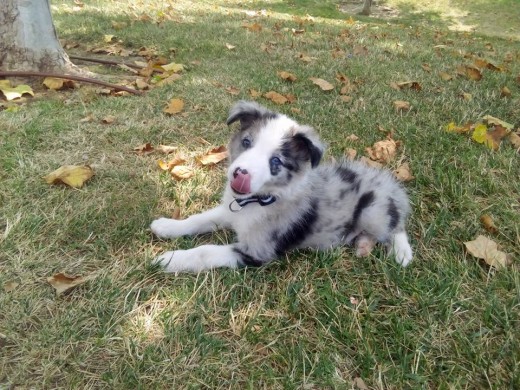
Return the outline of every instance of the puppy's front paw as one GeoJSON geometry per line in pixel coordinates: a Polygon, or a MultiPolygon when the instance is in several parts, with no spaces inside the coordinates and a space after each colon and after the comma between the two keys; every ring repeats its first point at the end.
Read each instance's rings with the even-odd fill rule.
{"type": "Polygon", "coordinates": [[[162,268],[164,272],[172,273],[179,272],[183,272],[189,271],[189,257],[186,250],[179,250],[175,251],[169,251],[165,252],[153,260],[151,264],[158,265],[162,268]]]}
{"type": "Polygon", "coordinates": [[[157,237],[162,238],[171,238],[178,237],[183,235],[182,228],[182,221],[166,218],[160,218],[155,220],[151,223],[150,227],[152,231],[157,237]]]}

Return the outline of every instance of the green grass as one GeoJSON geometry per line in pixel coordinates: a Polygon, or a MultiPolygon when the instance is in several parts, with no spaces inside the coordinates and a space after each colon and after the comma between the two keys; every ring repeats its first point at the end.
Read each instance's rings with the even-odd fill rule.
{"type": "MultiPolygon", "coordinates": [[[[0,110],[0,388],[170,388],[296,389],[353,388],[357,376],[373,389],[511,389],[520,387],[519,296],[519,155],[506,143],[495,153],[463,136],[444,132],[448,122],[465,123],[489,114],[519,125],[520,89],[520,42],[496,37],[450,32],[444,26],[428,27],[367,19],[353,25],[328,2],[148,1],[141,2],[86,1],[82,11],[72,12],[73,1],[53,2],[56,27],[61,38],[82,43],[76,53],[84,54],[87,47],[104,46],[103,34],[116,34],[126,48],[153,47],[169,60],[188,65],[180,81],[138,97],[103,97],[86,85],[72,91],[48,94],[35,83],[36,97],[15,112],[0,110]],[[404,271],[378,249],[367,259],[357,260],[351,247],[322,252],[298,251],[261,269],[222,270],[196,275],[164,275],[149,265],[154,254],[172,248],[187,248],[204,243],[225,243],[234,239],[229,231],[165,242],[153,239],[147,226],[156,216],[169,215],[179,206],[184,217],[216,205],[223,185],[223,167],[196,170],[195,178],[176,183],[157,169],[159,155],[137,156],[131,150],[144,142],[174,144],[189,158],[210,148],[196,139],[202,137],[214,146],[225,143],[232,131],[224,124],[230,106],[238,99],[249,99],[248,89],[296,94],[298,102],[280,107],[261,97],[257,101],[315,127],[329,146],[328,156],[341,156],[345,148],[354,147],[361,156],[365,148],[386,137],[377,126],[393,131],[402,144],[398,157],[410,162],[415,180],[406,184],[414,208],[408,228],[415,253],[414,262],[404,271]],[[480,234],[489,235],[514,257],[512,266],[498,272],[464,252],[464,243],[480,234]],[[97,175],[80,190],[46,185],[42,177],[63,164],[91,164],[97,175]],[[454,73],[458,65],[472,62],[464,53],[479,55],[506,69],[504,73],[485,70],[479,83],[458,77],[448,82],[440,80],[439,71],[454,73]],[[45,278],[61,271],[95,278],[58,298],[45,278]],[[358,83],[351,103],[341,102],[335,77],[339,71],[358,83]],[[185,114],[168,118],[161,110],[172,96],[186,101],[185,114]],[[388,83],[415,79],[422,84],[422,91],[394,91],[388,83]],[[499,230],[494,236],[486,232],[478,220],[485,213],[492,215],[499,230]],[[307,78],[320,77],[336,84],[336,90],[325,94],[307,78]],[[392,101],[408,100],[413,108],[409,113],[397,114],[392,101]],[[281,69],[296,74],[299,80],[289,85],[276,75],[281,69]],[[251,18],[242,11],[265,8],[268,15],[251,18]],[[240,26],[257,22],[263,26],[262,32],[251,32],[240,26]],[[302,25],[291,14],[316,16],[302,25]],[[365,45],[368,55],[354,55],[354,45],[365,45]],[[316,58],[308,64],[296,59],[301,52],[316,58]],[[126,29],[113,30],[111,21],[128,22],[126,29]],[[237,97],[224,91],[230,85],[242,90],[237,97]],[[513,92],[510,98],[499,97],[503,85],[513,92]],[[1,287],[12,281],[20,284],[8,293],[1,287]],[[114,124],[100,123],[107,114],[117,118],[114,124]],[[330,54],[338,47],[346,54],[336,59],[330,54]],[[352,132],[361,138],[356,143],[346,139],[352,132]],[[461,100],[461,92],[471,93],[472,101],[461,100]],[[293,35],[291,29],[305,28],[304,34],[293,35]],[[79,122],[90,113],[95,121],[79,122]],[[152,20],[137,20],[145,12],[152,20]],[[227,50],[225,44],[237,45],[235,50],[227,50]],[[421,69],[428,62],[432,72],[421,69]],[[268,54],[260,45],[270,45],[268,54]]],[[[130,75],[93,67],[117,80],[130,75]]]]}

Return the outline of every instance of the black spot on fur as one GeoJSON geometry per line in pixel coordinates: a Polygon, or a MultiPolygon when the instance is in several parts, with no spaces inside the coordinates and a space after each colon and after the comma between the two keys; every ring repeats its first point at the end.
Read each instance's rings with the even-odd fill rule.
{"type": "Polygon", "coordinates": [[[284,233],[277,237],[277,241],[275,247],[276,254],[279,256],[291,249],[294,248],[304,241],[307,236],[313,231],[314,224],[316,223],[318,215],[318,202],[315,198],[311,203],[309,207],[302,216],[287,229],[284,233]]]}
{"type": "Polygon", "coordinates": [[[350,188],[345,188],[341,190],[340,190],[339,194],[339,198],[340,200],[344,200],[345,196],[350,192],[353,190],[350,188]]]}
{"type": "Polygon", "coordinates": [[[389,199],[388,209],[387,212],[390,218],[389,227],[390,230],[394,229],[398,224],[400,218],[400,214],[395,204],[394,199],[390,198],[389,199]]]}
{"type": "Polygon", "coordinates": [[[355,207],[351,221],[347,222],[344,226],[344,236],[347,236],[354,231],[357,227],[358,221],[360,217],[363,210],[371,206],[375,198],[373,190],[369,192],[365,193],[359,198],[358,202],[355,207]]]}
{"type": "Polygon", "coordinates": [[[238,254],[240,255],[239,263],[244,266],[259,267],[263,265],[263,262],[254,258],[243,251],[235,247],[233,247],[233,251],[238,254]]]}
{"type": "Polygon", "coordinates": [[[342,167],[337,167],[337,172],[342,180],[347,183],[352,184],[357,180],[358,174],[350,169],[342,167]]]}
{"type": "Polygon", "coordinates": [[[241,130],[249,128],[255,121],[264,120],[270,120],[278,117],[278,114],[270,111],[254,102],[249,102],[241,101],[233,107],[227,120],[227,126],[239,120],[241,130]]]}

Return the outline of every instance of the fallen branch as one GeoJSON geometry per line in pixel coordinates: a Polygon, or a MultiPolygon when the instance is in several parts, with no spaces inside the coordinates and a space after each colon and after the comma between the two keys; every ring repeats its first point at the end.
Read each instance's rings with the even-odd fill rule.
{"type": "Polygon", "coordinates": [[[42,72],[18,71],[0,71],[0,77],[49,77],[65,79],[81,82],[99,85],[113,89],[119,91],[125,91],[134,94],[142,96],[143,92],[130,88],[123,86],[117,85],[94,79],[79,76],[58,74],[42,72]]]}
{"type": "Polygon", "coordinates": [[[69,55],[69,58],[72,59],[78,60],[103,64],[108,65],[113,65],[117,66],[119,65],[123,65],[136,69],[143,69],[143,67],[135,64],[129,63],[120,62],[109,60],[95,58],[83,57],[79,56],[69,55]]]}

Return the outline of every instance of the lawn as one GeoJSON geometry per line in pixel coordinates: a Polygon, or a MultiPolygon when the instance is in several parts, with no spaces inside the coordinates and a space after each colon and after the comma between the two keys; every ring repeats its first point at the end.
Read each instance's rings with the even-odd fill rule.
{"type": "MultiPolygon", "coordinates": [[[[519,154],[506,138],[496,151],[472,140],[470,134],[445,131],[448,124],[478,123],[487,114],[520,128],[520,41],[510,36],[451,31],[434,10],[410,17],[415,1],[403,5],[401,16],[390,21],[341,13],[336,1],[140,0],[85,0],[81,2],[52,1],[55,26],[69,54],[133,62],[141,49],[184,66],[179,79],[138,96],[107,96],[85,83],[66,91],[46,91],[38,80],[29,80],[36,96],[14,104],[0,99],[0,390],[21,388],[216,389],[520,389],[520,165],[519,154]],[[166,275],[149,265],[155,254],[166,250],[233,241],[230,231],[163,242],[154,238],[148,227],[153,218],[179,213],[184,217],[218,204],[226,164],[202,168],[195,158],[226,142],[234,130],[225,126],[228,110],[237,99],[252,99],[252,89],[258,102],[315,127],[329,148],[325,159],[340,159],[347,149],[355,149],[360,157],[374,143],[390,136],[401,144],[389,170],[409,162],[414,179],[405,183],[413,208],[408,228],[415,260],[404,270],[378,248],[368,258],[356,259],[352,247],[319,252],[303,249],[260,269],[220,270],[199,274],[166,275]],[[157,166],[161,153],[138,154],[134,149],[144,144],[176,146],[195,176],[178,182],[157,166]],[[481,235],[491,238],[511,257],[511,264],[497,269],[470,255],[463,244],[481,235]],[[80,189],[46,184],[43,177],[64,164],[91,165],[96,175],[80,189]],[[58,296],[46,279],[60,272],[86,277],[90,280],[58,296]],[[270,91],[294,96],[295,102],[278,105],[262,95],[270,91]],[[172,97],[185,101],[183,111],[172,116],[162,112],[172,97]],[[323,91],[309,80],[312,76],[334,83],[333,91],[323,91]],[[96,48],[128,51],[129,57],[93,53],[96,48]],[[492,233],[480,222],[483,215],[490,215],[497,229],[492,233]],[[461,69],[475,69],[475,59],[480,58],[480,81],[461,69]],[[396,110],[394,101],[409,101],[410,110],[396,110]],[[296,75],[293,83],[278,76],[281,70],[296,75]],[[396,82],[414,81],[416,88],[398,87],[396,82]],[[116,36],[111,44],[104,41],[108,34],[116,36]]],[[[90,69],[117,83],[136,79],[128,70],[90,64],[90,69]]],[[[496,12],[502,15],[518,12],[518,1],[496,1],[496,12]]],[[[493,13],[483,12],[477,22],[491,26],[493,13]]],[[[505,33],[520,30],[518,18],[505,33]]],[[[480,2],[485,11],[491,2],[480,2]]]]}

